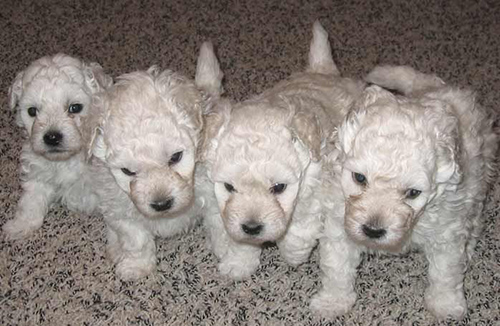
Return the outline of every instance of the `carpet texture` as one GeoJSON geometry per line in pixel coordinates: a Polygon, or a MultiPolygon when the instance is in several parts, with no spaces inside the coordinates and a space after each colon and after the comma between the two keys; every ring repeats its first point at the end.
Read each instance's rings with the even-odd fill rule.
{"type": "MultiPolygon", "coordinates": [[[[7,91],[16,74],[34,60],[44,55],[63,52],[91,61],[97,61],[113,76],[158,64],[161,68],[171,68],[193,77],[198,50],[203,41],[211,40],[216,47],[225,77],[226,95],[241,99],[260,92],[305,66],[313,21],[319,19],[329,33],[335,59],[343,75],[361,78],[377,63],[409,64],[425,72],[436,73],[448,82],[474,88],[483,104],[498,112],[500,100],[500,3],[496,0],[433,0],[413,1],[353,0],[295,1],[123,0],[49,1],[2,0],[0,4],[0,219],[0,226],[13,217],[20,194],[18,159],[23,138],[8,107],[7,91]]],[[[427,276],[427,264],[422,253],[415,252],[402,256],[367,256],[359,269],[357,288],[359,299],[351,313],[331,321],[314,317],[308,309],[309,300],[321,285],[317,250],[313,253],[310,262],[297,268],[288,267],[273,247],[264,250],[260,269],[249,280],[234,282],[217,274],[215,257],[205,248],[205,237],[201,228],[187,235],[158,241],[158,271],[140,282],[123,282],[115,278],[113,266],[105,256],[105,225],[99,216],[82,216],[55,205],[50,211],[41,229],[27,240],[8,242],[0,236],[0,325],[375,325],[500,325],[500,226],[499,215],[500,181],[491,188],[484,215],[486,226],[465,279],[465,288],[469,311],[464,321],[437,323],[424,307],[423,297],[427,276]]]]}

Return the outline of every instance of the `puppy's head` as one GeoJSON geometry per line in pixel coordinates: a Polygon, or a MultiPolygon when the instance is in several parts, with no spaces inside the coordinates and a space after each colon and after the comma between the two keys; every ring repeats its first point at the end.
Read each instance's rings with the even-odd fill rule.
{"type": "Polygon", "coordinates": [[[278,240],[285,234],[292,216],[305,171],[312,159],[316,159],[314,150],[320,146],[319,140],[312,135],[319,135],[315,118],[297,111],[294,100],[283,100],[273,103],[257,100],[234,105],[226,101],[221,101],[207,117],[207,131],[212,132],[205,151],[221,215],[228,233],[234,240],[256,244],[278,240]]]}
{"type": "MultiPolygon", "coordinates": [[[[222,74],[211,43],[205,43],[201,49],[197,67],[196,82],[211,98],[212,104],[204,115],[205,124],[198,154],[199,159],[205,162],[214,185],[220,212],[226,229],[232,238],[238,241],[257,244],[280,239],[286,231],[292,215],[305,171],[311,160],[319,160],[321,137],[316,117],[307,113],[303,108],[312,103],[305,103],[305,99],[291,97],[278,98],[268,101],[258,99],[233,105],[228,99],[220,99],[222,74]]],[[[310,69],[318,72],[335,68],[322,56],[313,55],[316,65],[311,65],[310,69]]],[[[316,42],[321,48],[322,42],[316,42]]]]}
{"type": "Polygon", "coordinates": [[[413,100],[398,98],[377,86],[367,88],[358,108],[350,113],[338,130],[338,145],[341,153],[342,169],[341,183],[346,200],[345,223],[346,232],[353,240],[370,248],[391,251],[400,251],[429,202],[449,187],[457,184],[461,177],[459,166],[456,156],[459,150],[458,123],[451,110],[445,103],[435,100],[413,100]]]}
{"type": "Polygon", "coordinates": [[[202,125],[201,111],[203,97],[194,84],[182,76],[171,71],[159,72],[155,66],[146,71],[140,71],[124,75],[118,78],[116,84],[101,98],[96,101],[102,107],[105,115],[93,147],[93,154],[106,162],[121,189],[126,192],[142,214],[149,218],[172,217],[186,210],[192,204],[194,193],[194,177],[195,157],[198,140],[202,125]]]}
{"type": "Polygon", "coordinates": [[[25,70],[18,74],[9,90],[10,107],[17,110],[16,116],[17,124],[25,129],[34,152],[50,160],[65,160],[82,150],[85,146],[85,140],[82,136],[82,130],[90,109],[93,94],[101,91],[111,85],[111,78],[104,74],[101,67],[95,63],[88,65],[79,60],[63,54],[59,54],[52,56],[44,57],[34,62],[25,70]]]}

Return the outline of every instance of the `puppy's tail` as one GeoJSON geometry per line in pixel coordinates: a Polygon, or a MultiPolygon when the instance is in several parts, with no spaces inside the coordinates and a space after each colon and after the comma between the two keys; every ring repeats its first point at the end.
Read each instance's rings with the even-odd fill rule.
{"type": "Polygon", "coordinates": [[[375,84],[388,89],[397,91],[405,95],[413,95],[417,93],[421,93],[440,88],[445,85],[444,81],[435,75],[425,74],[418,71],[408,66],[395,66],[385,65],[376,67],[366,76],[365,80],[370,83],[375,84]]]}
{"type": "Polygon", "coordinates": [[[215,97],[219,97],[223,93],[222,82],[223,74],[221,70],[211,42],[204,42],[201,47],[197,63],[197,67],[196,71],[195,82],[198,87],[205,91],[211,96],[215,97]]]}
{"type": "Polygon", "coordinates": [[[333,60],[332,55],[330,44],[328,40],[328,34],[322,26],[319,21],[315,21],[313,27],[313,38],[311,42],[309,56],[308,68],[307,70],[312,72],[328,74],[332,74],[337,76],[341,75],[339,71],[333,60]]]}

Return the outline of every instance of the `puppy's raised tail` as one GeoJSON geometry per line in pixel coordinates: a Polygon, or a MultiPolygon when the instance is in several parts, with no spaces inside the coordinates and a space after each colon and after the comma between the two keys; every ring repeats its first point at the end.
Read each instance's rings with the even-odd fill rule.
{"type": "Polygon", "coordinates": [[[388,89],[397,91],[407,96],[429,91],[443,87],[445,84],[443,80],[434,75],[422,73],[408,66],[399,66],[384,65],[375,67],[364,79],[368,82],[388,89]]]}
{"type": "Polygon", "coordinates": [[[308,71],[312,72],[328,74],[333,74],[339,76],[340,73],[336,65],[333,60],[332,55],[330,44],[328,40],[328,34],[322,26],[319,21],[315,21],[313,27],[313,38],[310,47],[308,67],[308,71]]]}
{"type": "Polygon", "coordinates": [[[206,92],[211,96],[215,97],[219,97],[223,92],[222,84],[223,74],[221,70],[211,42],[205,42],[201,45],[199,56],[197,62],[197,66],[195,80],[196,85],[200,88],[206,92]]]}

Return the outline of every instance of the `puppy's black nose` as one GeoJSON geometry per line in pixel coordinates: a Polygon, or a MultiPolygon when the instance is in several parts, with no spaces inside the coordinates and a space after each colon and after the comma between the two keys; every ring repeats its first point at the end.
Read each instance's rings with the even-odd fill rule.
{"type": "Polygon", "coordinates": [[[241,225],[242,229],[246,234],[253,235],[257,235],[262,231],[264,227],[263,225],[256,222],[249,222],[241,225]]]}
{"type": "Polygon", "coordinates": [[[173,198],[168,198],[168,199],[156,201],[151,203],[150,205],[154,210],[159,212],[168,210],[173,206],[174,200],[173,198]]]}
{"type": "Polygon", "coordinates": [[[60,132],[54,131],[49,131],[44,135],[43,139],[45,143],[46,144],[50,146],[56,146],[60,144],[63,138],[63,136],[60,132]]]}
{"type": "Polygon", "coordinates": [[[371,227],[367,225],[363,225],[362,228],[364,234],[368,237],[373,239],[377,239],[383,237],[386,233],[387,231],[384,229],[378,229],[371,227]]]}

